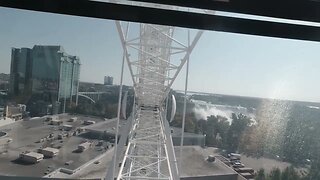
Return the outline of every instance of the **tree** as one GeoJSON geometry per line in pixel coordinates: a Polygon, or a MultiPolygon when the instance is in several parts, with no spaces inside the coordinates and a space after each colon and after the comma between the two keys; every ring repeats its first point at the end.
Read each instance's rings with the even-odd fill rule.
{"type": "Polygon", "coordinates": [[[199,124],[203,130],[204,134],[206,134],[206,144],[210,146],[213,146],[222,147],[222,145],[226,140],[226,135],[230,126],[228,121],[226,117],[212,115],[207,117],[207,121],[201,120],[202,121],[198,122],[198,126],[199,124]],[[219,136],[221,138],[218,138],[218,134],[219,136]]]}
{"type": "MultiPolygon", "coordinates": [[[[292,163],[300,164],[306,160],[304,159],[314,159],[312,160],[318,159],[319,155],[320,141],[319,136],[320,138],[320,129],[319,131],[320,123],[319,119],[320,115],[320,111],[319,110],[306,107],[304,106],[296,105],[291,108],[291,111],[285,132],[284,137],[283,151],[285,155],[285,160],[286,160],[292,163]]],[[[315,163],[313,167],[316,167],[315,163]]],[[[320,168],[320,166],[317,167],[320,168]]]]}
{"type": "Polygon", "coordinates": [[[316,180],[320,179],[320,162],[318,157],[317,159],[314,159],[316,160],[312,162],[310,170],[308,175],[306,179],[311,180],[316,180]]]}
{"type": "Polygon", "coordinates": [[[232,113],[232,122],[230,127],[228,131],[227,137],[226,148],[229,152],[234,152],[238,150],[240,140],[243,133],[246,128],[251,124],[251,120],[250,117],[248,117],[242,114],[238,114],[232,113]]]}
{"type": "Polygon", "coordinates": [[[256,175],[256,176],[255,180],[266,180],[266,177],[264,169],[259,169],[256,175]]]}
{"type": "MultiPolygon", "coordinates": [[[[196,123],[197,121],[195,117],[194,113],[186,113],[185,120],[185,132],[189,132],[194,133],[196,128],[196,123]]],[[[182,123],[183,115],[179,113],[176,113],[174,120],[169,124],[172,126],[181,128],[182,127],[182,123]]]]}
{"type": "Polygon", "coordinates": [[[206,129],[207,121],[202,119],[201,119],[197,121],[196,130],[195,128],[195,133],[200,134],[204,134],[202,135],[206,134],[206,129]]]}
{"type": "MultiPolygon", "coordinates": [[[[284,171],[280,172],[282,171],[278,168],[275,168],[271,170],[271,171],[267,176],[264,169],[260,169],[256,174],[255,180],[303,180],[309,180],[308,178],[306,179],[301,178],[297,173],[294,168],[293,166],[289,166],[291,167],[287,167],[284,171]]],[[[311,178],[313,179],[311,180],[317,180],[315,179],[311,178]]]]}
{"type": "Polygon", "coordinates": [[[216,116],[212,115],[210,117],[209,115],[207,119],[206,132],[206,145],[208,146],[212,146],[216,144],[216,140],[218,119],[216,116]]]}
{"type": "Polygon", "coordinates": [[[230,127],[230,124],[227,118],[226,117],[218,116],[219,121],[218,124],[218,132],[221,138],[220,142],[218,142],[218,147],[224,147],[224,146],[227,142],[227,134],[230,127]]]}
{"type": "Polygon", "coordinates": [[[293,167],[294,166],[289,166],[291,167],[287,167],[282,173],[281,176],[281,180],[298,180],[300,179],[298,175],[293,167]]]}
{"type": "Polygon", "coordinates": [[[281,172],[279,168],[276,168],[272,169],[269,175],[269,179],[272,180],[281,180],[281,172]]]}

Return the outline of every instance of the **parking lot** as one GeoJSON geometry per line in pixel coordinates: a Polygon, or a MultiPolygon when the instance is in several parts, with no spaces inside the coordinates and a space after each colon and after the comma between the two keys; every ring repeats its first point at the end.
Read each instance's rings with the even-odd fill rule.
{"type": "MultiPolygon", "coordinates": [[[[1,146],[0,155],[0,174],[5,175],[41,177],[55,170],[55,169],[64,167],[70,169],[74,169],[78,167],[102,153],[108,150],[105,147],[107,143],[105,141],[101,146],[97,146],[98,140],[88,140],[79,136],[71,136],[60,139],[54,138],[51,140],[46,140],[40,143],[40,140],[50,135],[57,138],[58,134],[65,133],[56,125],[49,125],[45,118],[37,118],[24,121],[19,121],[12,124],[1,127],[0,130],[7,133],[5,138],[9,138],[13,140],[9,144],[1,146]],[[56,148],[60,147],[58,155],[52,158],[44,159],[36,164],[25,164],[18,160],[19,154],[26,151],[32,151],[37,152],[38,149],[47,146],[56,148]],[[75,151],[80,143],[84,142],[88,141],[92,142],[92,146],[83,152],[80,153],[75,151]],[[69,161],[69,165],[64,164],[69,161]]],[[[63,115],[59,117],[63,122],[63,124],[70,124],[74,128],[84,127],[83,122],[84,120],[103,121],[105,120],[92,117],[77,116],[78,120],[74,122],[68,122],[69,119],[75,116],[63,115]]]]}

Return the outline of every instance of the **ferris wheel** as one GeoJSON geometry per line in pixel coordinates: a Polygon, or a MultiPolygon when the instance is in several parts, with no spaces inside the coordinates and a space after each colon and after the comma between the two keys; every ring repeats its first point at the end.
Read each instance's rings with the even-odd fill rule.
{"type": "MultiPolygon", "coordinates": [[[[175,38],[175,27],[147,24],[131,25],[130,23],[117,21],[116,25],[120,38],[123,49],[123,63],[127,62],[133,84],[135,100],[132,113],[125,128],[120,133],[117,127],[117,134],[122,134],[119,142],[116,134],[116,143],[113,161],[113,165],[109,170],[107,174],[107,179],[115,179],[119,180],[132,179],[166,179],[171,180],[180,179],[177,160],[172,142],[169,125],[166,114],[167,101],[169,93],[173,83],[185,64],[187,64],[186,74],[188,74],[188,68],[190,55],[201,36],[204,31],[197,31],[192,34],[186,29],[180,31],[177,35],[180,39],[175,38]]],[[[122,83],[124,68],[122,64],[121,83],[122,83]]],[[[120,87],[119,103],[121,100],[122,88],[120,87]]],[[[120,116],[120,102],[119,104],[118,118],[120,116]]],[[[186,88],[187,86],[187,75],[186,77],[186,88]]],[[[183,144],[183,137],[180,142],[183,144]]]]}

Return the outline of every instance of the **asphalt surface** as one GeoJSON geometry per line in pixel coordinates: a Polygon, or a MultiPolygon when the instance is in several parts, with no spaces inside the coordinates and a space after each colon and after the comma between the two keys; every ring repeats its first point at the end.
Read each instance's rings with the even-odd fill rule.
{"type": "Polygon", "coordinates": [[[285,168],[290,166],[291,164],[286,162],[278,161],[278,160],[261,157],[262,158],[247,157],[249,156],[242,155],[241,158],[241,162],[245,164],[245,166],[253,168],[256,172],[257,171],[262,168],[268,173],[273,169],[275,168],[279,168],[280,170],[284,170],[285,168]]]}
{"type": "MultiPolygon", "coordinates": [[[[48,125],[44,118],[37,118],[26,121],[20,121],[0,127],[0,131],[8,132],[6,138],[11,138],[12,142],[9,145],[0,147],[0,174],[3,175],[24,176],[41,177],[53,171],[58,168],[62,168],[75,169],[85,163],[106,151],[105,149],[94,145],[87,150],[81,153],[74,152],[80,143],[85,141],[84,137],[76,136],[72,136],[68,138],[64,138],[63,141],[59,140],[56,140],[39,143],[38,141],[52,133],[53,133],[55,137],[62,131],[56,125],[48,125]],[[19,161],[17,159],[20,153],[26,151],[36,151],[37,149],[46,145],[55,147],[62,146],[57,157],[45,159],[36,164],[26,164],[19,161]],[[68,161],[74,161],[69,166],[64,164],[68,161]]],[[[86,120],[102,121],[103,120],[90,117],[78,116],[78,121],[74,122],[66,122],[73,116],[63,115],[62,118],[65,124],[70,124],[76,127],[81,127],[83,126],[81,121],[86,120]]],[[[92,142],[97,144],[97,140],[92,142]]]]}

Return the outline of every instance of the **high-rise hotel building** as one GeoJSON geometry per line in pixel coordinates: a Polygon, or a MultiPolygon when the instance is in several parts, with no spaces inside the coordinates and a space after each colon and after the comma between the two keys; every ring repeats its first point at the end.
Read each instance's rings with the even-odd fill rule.
{"type": "Polygon", "coordinates": [[[64,50],[62,46],[43,46],[35,45],[32,49],[28,48],[12,48],[10,78],[10,94],[14,96],[28,97],[32,96],[51,103],[60,102],[66,99],[70,99],[72,103],[73,96],[77,94],[79,85],[80,69],[80,61],[78,57],[67,54],[64,50]]]}

